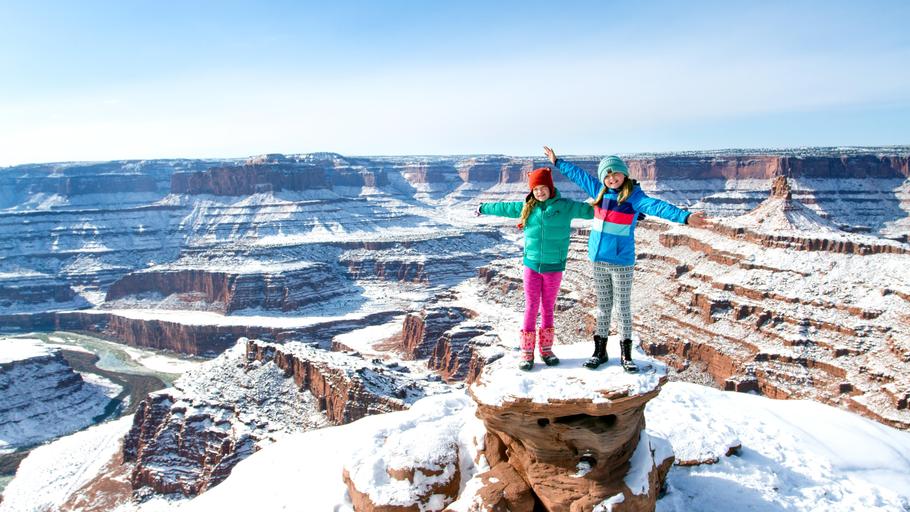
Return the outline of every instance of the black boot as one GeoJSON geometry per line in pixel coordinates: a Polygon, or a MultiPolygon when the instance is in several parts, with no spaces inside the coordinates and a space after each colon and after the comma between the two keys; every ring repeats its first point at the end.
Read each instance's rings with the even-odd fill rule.
{"type": "Polygon", "coordinates": [[[632,350],[632,339],[626,339],[621,341],[621,363],[624,370],[630,373],[637,373],[638,369],[637,365],[632,360],[631,354],[632,350]]]}
{"type": "Polygon", "coordinates": [[[607,348],[606,349],[607,338],[596,335],[594,335],[595,350],[594,353],[590,359],[583,363],[583,366],[591,369],[595,369],[608,361],[607,348]]]}

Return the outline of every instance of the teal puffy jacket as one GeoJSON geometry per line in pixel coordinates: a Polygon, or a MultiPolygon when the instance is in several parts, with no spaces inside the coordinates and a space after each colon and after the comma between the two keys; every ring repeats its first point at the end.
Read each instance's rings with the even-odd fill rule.
{"type": "MultiPolygon", "coordinates": [[[[571,229],[571,220],[575,218],[592,219],[594,214],[593,207],[587,203],[562,198],[556,189],[553,197],[537,205],[530,214],[524,227],[525,244],[524,253],[524,264],[536,272],[555,272],[564,270],[567,258],[571,229]]],[[[514,218],[520,217],[524,202],[498,202],[496,203],[481,203],[479,211],[483,214],[514,218]]]]}

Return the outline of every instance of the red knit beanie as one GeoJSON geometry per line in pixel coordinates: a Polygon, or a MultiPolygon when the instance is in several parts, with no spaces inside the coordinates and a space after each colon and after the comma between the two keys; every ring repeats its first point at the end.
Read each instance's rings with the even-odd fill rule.
{"type": "Polygon", "coordinates": [[[555,195],[555,189],[550,168],[545,167],[535,169],[528,174],[529,187],[532,191],[536,186],[545,185],[549,187],[551,197],[555,195]]]}

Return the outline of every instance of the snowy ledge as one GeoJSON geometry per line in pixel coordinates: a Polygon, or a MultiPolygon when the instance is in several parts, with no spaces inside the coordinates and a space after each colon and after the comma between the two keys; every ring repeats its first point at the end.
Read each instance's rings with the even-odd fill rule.
{"type": "Polygon", "coordinates": [[[625,373],[619,364],[619,340],[611,336],[608,345],[609,362],[594,371],[581,366],[591,355],[594,346],[590,343],[581,343],[570,345],[554,345],[554,353],[562,360],[558,366],[548,367],[542,364],[538,358],[533,369],[529,373],[518,369],[520,354],[517,350],[486,366],[478,380],[471,386],[470,393],[480,404],[501,407],[511,403],[526,402],[533,404],[580,403],[605,404],[619,399],[647,394],[658,391],[667,380],[667,368],[663,363],[647,357],[637,350],[632,356],[641,371],[636,374],[625,373]]]}

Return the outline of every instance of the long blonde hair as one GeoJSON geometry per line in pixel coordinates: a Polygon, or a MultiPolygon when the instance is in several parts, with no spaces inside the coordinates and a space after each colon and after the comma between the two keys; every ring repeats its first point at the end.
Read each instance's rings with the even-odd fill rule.
{"type": "MultiPolygon", "coordinates": [[[[636,181],[628,177],[626,177],[619,189],[617,201],[620,204],[630,196],[634,187],[637,183],[636,181]]],[[[602,201],[605,194],[608,189],[607,185],[603,185],[600,192],[592,204],[599,206],[602,201]]]]}
{"type": "Polygon", "coordinates": [[[529,194],[529,196],[526,200],[521,212],[518,226],[523,229],[524,229],[527,220],[534,207],[538,205],[539,201],[532,195],[534,194],[529,194]]]}

